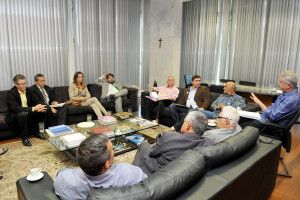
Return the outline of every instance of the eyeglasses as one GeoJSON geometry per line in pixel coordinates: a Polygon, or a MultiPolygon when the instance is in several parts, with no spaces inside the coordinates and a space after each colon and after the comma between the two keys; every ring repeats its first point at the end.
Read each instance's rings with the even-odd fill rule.
{"type": "Polygon", "coordinates": [[[25,83],[15,83],[18,85],[23,86],[21,85],[26,85],[26,81],[25,83]]]}
{"type": "Polygon", "coordinates": [[[219,119],[229,119],[229,118],[218,116],[219,119]]]}

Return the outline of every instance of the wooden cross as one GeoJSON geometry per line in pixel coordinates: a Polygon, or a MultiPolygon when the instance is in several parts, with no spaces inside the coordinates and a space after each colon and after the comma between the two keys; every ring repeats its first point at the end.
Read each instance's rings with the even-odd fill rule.
{"type": "Polygon", "coordinates": [[[159,41],[159,48],[161,48],[161,44],[162,40],[161,38],[157,41],[159,41]]]}

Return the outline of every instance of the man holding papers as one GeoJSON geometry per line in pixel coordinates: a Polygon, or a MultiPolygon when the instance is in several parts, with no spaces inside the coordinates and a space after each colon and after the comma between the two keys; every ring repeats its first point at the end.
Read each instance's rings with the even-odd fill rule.
{"type": "Polygon", "coordinates": [[[52,88],[47,85],[45,85],[45,76],[42,74],[38,74],[34,77],[35,83],[35,84],[30,87],[34,92],[39,100],[40,101],[47,107],[47,116],[45,122],[45,128],[47,128],[50,126],[57,125],[53,123],[55,114],[57,113],[58,115],[58,123],[59,125],[64,124],[66,124],[67,111],[67,107],[65,105],[60,108],[55,109],[54,107],[50,107],[50,105],[57,105],[58,103],[55,95],[52,88]]]}
{"type": "MultiPolygon", "coordinates": [[[[297,84],[298,82],[298,77],[296,73],[288,71],[281,73],[280,78],[278,84],[281,91],[283,92],[271,106],[267,107],[251,92],[251,97],[255,103],[259,105],[264,112],[260,115],[262,119],[250,121],[242,123],[241,124],[242,127],[249,126],[253,126],[261,129],[265,127],[261,122],[272,122],[280,125],[286,127],[290,121],[295,115],[300,108],[300,95],[298,92],[297,84]]],[[[273,129],[272,134],[277,135],[281,133],[273,129]]]]}
{"type": "Polygon", "coordinates": [[[158,87],[155,87],[151,89],[151,92],[156,91],[158,91],[158,96],[159,98],[155,101],[154,101],[150,99],[146,99],[146,119],[148,120],[152,120],[151,115],[152,112],[155,107],[157,108],[156,114],[156,118],[155,118],[157,123],[159,122],[159,118],[163,110],[163,108],[169,106],[174,100],[175,102],[179,94],[179,90],[178,88],[174,86],[175,82],[175,80],[173,76],[169,76],[167,81],[167,85],[158,87]]]}

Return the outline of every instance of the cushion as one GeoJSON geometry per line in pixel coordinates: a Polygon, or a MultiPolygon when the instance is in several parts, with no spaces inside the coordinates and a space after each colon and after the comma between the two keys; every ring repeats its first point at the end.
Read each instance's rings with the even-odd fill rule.
{"type": "MultiPolygon", "coordinates": [[[[102,91],[102,86],[101,86],[97,84],[88,84],[88,86],[87,86],[90,93],[92,97],[96,97],[100,102],[102,91]]],[[[105,105],[104,107],[106,107],[105,105]]]]}
{"type": "Polygon", "coordinates": [[[118,199],[118,200],[123,199],[137,199],[135,200],[144,199],[173,199],[178,196],[192,185],[201,178],[204,172],[204,159],[202,155],[192,150],[188,150],[179,157],[170,163],[166,166],[155,173],[151,175],[141,183],[126,187],[122,188],[108,188],[104,189],[102,188],[96,189],[91,191],[88,199],[92,200],[99,199],[107,200],[109,199],[113,200],[118,199]]]}
{"type": "Polygon", "coordinates": [[[7,110],[7,102],[6,97],[8,90],[4,90],[6,91],[0,91],[0,113],[5,113],[7,110]]]}
{"type": "Polygon", "coordinates": [[[253,127],[247,126],[238,134],[232,137],[230,137],[215,145],[207,147],[198,147],[194,149],[196,151],[204,155],[205,159],[205,166],[206,170],[209,170],[219,166],[225,163],[231,162],[233,160],[239,157],[255,145],[257,140],[258,140],[259,135],[259,131],[258,129],[253,127]]]}
{"type": "Polygon", "coordinates": [[[59,87],[53,87],[53,91],[56,96],[57,100],[59,103],[63,103],[69,100],[69,96],[68,91],[69,86],[61,86],[59,87]]]}

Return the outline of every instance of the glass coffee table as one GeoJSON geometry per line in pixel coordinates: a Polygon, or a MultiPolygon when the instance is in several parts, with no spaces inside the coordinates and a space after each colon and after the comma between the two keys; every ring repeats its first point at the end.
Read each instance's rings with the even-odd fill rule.
{"type": "MultiPolygon", "coordinates": [[[[67,135],[75,134],[76,133],[80,133],[85,136],[88,137],[92,135],[91,128],[97,128],[95,127],[105,126],[109,128],[114,131],[114,136],[109,138],[114,147],[115,155],[116,156],[132,150],[137,149],[138,145],[135,144],[127,139],[125,137],[136,134],[144,137],[144,141],[148,141],[152,145],[156,140],[156,138],[151,137],[142,133],[140,131],[160,126],[157,124],[155,124],[144,127],[138,125],[130,121],[130,119],[122,120],[117,119],[117,123],[105,125],[98,120],[94,120],[95,125],[93,127],[85,128],[80,128],[76,126],[78,124],[68,125],[74,132],[67,135]]],[[[66,153],[70,157],[75,160],[76,156],[76,152],[78,147],[74,147],[70,148],[66,145],[65,145],[61,139],[62,136],[50,137],[48,134],[47,138],[50,143],[59,151],[66,153]]]]}

